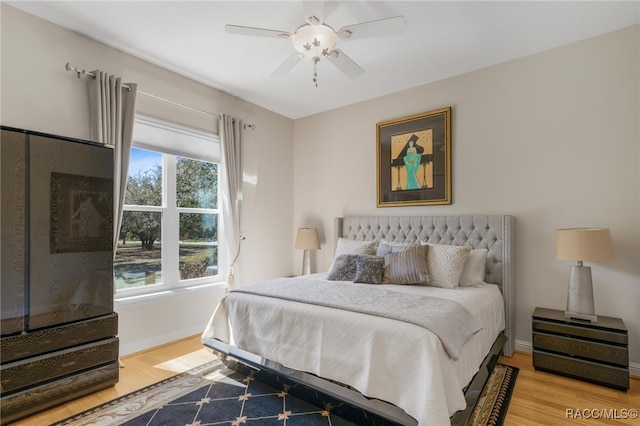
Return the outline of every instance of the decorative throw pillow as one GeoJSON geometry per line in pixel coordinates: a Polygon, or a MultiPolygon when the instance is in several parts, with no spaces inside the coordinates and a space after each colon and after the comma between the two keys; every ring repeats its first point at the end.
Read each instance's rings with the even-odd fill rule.
{"type": "Polygon", "coordinates": [[[374,258],[377,256],[366,254],[347,254],[345,255],[341,255],[336,258],[332,267],[327,277],[327,280],[336,281],[354,281],[356,276],[357,264],[360,259],[365,259],[374,258]]]}
{"type": "Polygon", "coordinates": [[[397,252],[406,250],[407,248],[417,244],[411,243],[399,243],[382,240],[378,245],[376,255],[380,257],[383,257],[393,252],[397,252]]]}
{"type": "MultiPolygon", "coordinates": [[[[365,254],[374,255],[376,245],[375,241],[358,241],[339,238],[336,247],[334,258],[334,263],[338,256],[349,254],[365,254]]],[[[333,262],[331,269],[333,268],[333,262]]]]}
{"type": "Polygon", "coordinates": [[[459,282],[459,286],[472,286],[476,284],[484,282],[487,255],[488,253],[488,249],[472,249],[469,253],[464,265],[459,282]]]}
{"type": "Polygon", "coordinates": [[[383,282],[384,264],[384,258],[376,256],[359,256],[356,260],[356,273],[353,281],[356,283],[380,284],[383,282]]]}
{"type": "Polygon", "coordinates": [[[427,284],[429,276],[427,257],[429,247],[425,245],[414,245],[405,250],[389,254],[384,257],[385,261],[385,265],[383,282],[386,284],[427,284]]]}
{"type": "Polygon", "coordinates": [[[353,281],[355,277],[356,271],[356,261],[359,256],[360,255],[348,254],[337,256],[334,261],[331,269],[327,277],[327,280],[336,281],[353,281]]]}
{"type": "Polygon", "coordinates": [[[459,246],[435,244],[426,244],[429,248],[427,255],[427,259],[429,274],[428,285],[450,289],[457,288],[465,262],[471,249],[471,246],[459,246]]]}

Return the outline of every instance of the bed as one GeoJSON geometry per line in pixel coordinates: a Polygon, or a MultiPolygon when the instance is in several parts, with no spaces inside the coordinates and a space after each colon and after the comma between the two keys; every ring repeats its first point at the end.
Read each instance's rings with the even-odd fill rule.
{"type": "Polygon", "coordinates": [[[421,425],[464,424],[500,352],[510,357],[514,349],[513,217],[502,215],[476,215],[472,216],[351,217],[336,218],[334,236],[336,255],[330,271],[308,276],[273,280],[229,293],[217,307],[203,335],[204,344],[220,354],[281,374],[400,424],[421,425]],[[377,250],[384,246],[394,252],[402,253],[407,245],[428,245],[430,254],[435,248],[448,250],[484,252],[484,282],[453,289],[427,286],[355,283],[336,279],[337,261],[346,258],[345,247],[371,247],[370,241],[377,250]],[[388,316],[387,312],[433,311],[436,307],[422,308],[434,299],[465,308],[445,321],[430,318],[438,324],[429,326],[404,317],[388,316]],[[333,294],[337,291],[347,292],[337,298],[347,302],[316,303],[303,300],[311,290],[333,294]],[[467,336],[446,334],[439,328],[453,325],[456,330],[469,328],[467,336]],[[354,301],[364,300],[362,310],[354,301]],[[368,311],[379,304],[382,311],[368,311]],[[392,308],[384,307],[388,303],[400,303],[392,308]],[[349,306],[336,306],[331,303],[345,303],[349,306]]]}

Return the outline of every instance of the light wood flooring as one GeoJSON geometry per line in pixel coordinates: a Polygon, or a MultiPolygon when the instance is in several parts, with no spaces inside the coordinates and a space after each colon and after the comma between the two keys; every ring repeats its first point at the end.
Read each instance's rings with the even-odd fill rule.
{"type": "Polygon", "coordinates": [[[518,426],[537,425],[562,425],[581,426],[610,425],[640,425],[640,420],[636,418],[601,419],[571,418],[567,418],[567,410],[579,411],[587,416],[594,410],[608,410],[608,414],[616,414],[612,409],[617,411],[617,417],[625,417],[623,410],[640,410],[640,378],[631,378],[629,391],[625,392],[553,374],[535,370],[532,365],[532,354],[516,352],[512,358],[501,357],[500,362],[504,364],[514,366],[520,369],[506,419],[505,424],[518,426]]]}
{"type": "MultiPolygon", "coordinates": [[[[501,358],[500,362],[520,368],[514,392],[505,422],[506,425],[554,425],[565,424],[574,426],[617,425],[639,425],[639,420],[630,418],[609,420],[579,419],[566,419],[566,409],[580,410],[588,414],[585,410],[608,410],[617,409],[618,418],[624,416],[623,410],[640,410],[640,378],[631,378],[631,390],[624,392],[588,383],[534,370],[532,366],[531,355],[517,352],[512,358],[501,358]]],[[[173,343],[121,358],[125,367],[120,369],[120,382],[115,386],[30,417],[13,424],[15,426],[45,426],[110,400],[189,369],[213,359],[211,352],[202,346],[198,335],[173,343]]]]}

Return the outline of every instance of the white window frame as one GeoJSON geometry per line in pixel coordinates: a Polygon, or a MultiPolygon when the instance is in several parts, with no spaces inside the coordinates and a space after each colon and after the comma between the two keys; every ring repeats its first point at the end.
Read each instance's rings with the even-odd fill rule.
{"type": "Polygon", "coordinates": [[[161,206],[143,206],[125,205],[123,210],[158,212],[162,214],[161,229],[162,252],[161,256],[162,282],[158,284],[146,285],[128,289],[117,289],[115,299],[120,302],[149,296],[164,295],[218,283],[223,284],[228,270],[228,258],[225,247],[222,241],[224,237],[221,201],[222,182],[220,158],[220,141],[217,135],[193,129],[153,118],[137,115],[135,121],[132,147],[162,153],[163,157],[163,190],[161,206]],[[217,228],[218,270],[217,275],[181,280],[178,266],[179,254],[179,213],[218,214],[217,228]],[[176,157],[183,157],[218,164],[218,200],[216,209],[185,208],[176,206],[176,157]],[[167,179],[170,175],[174,179],[167,179]]]}

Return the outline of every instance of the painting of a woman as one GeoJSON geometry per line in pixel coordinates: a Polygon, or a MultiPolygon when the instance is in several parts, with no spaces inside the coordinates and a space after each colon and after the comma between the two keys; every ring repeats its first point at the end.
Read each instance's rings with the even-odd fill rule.
{"type": "Polygon", "coordinates": [[[376,124],[377,134],[376,171],[377,197],[378,207],[432,205],[451,204],[451,158],[450,151],[451,107],[380,122],[376,124]]]}
{"type": "Polygon", "coordinates": [[[390,163],[393,173],[391,186],[393,192],[423,190],[431,187],[432,159],[432,154],[431,135],[429,130],[423,130],[421,131],[400,134],[391,136],[391,143],[392,147],[391,152],[392,158],[390,163]]]}
{"type": "Polygon", "coordinates": [[[407,177],[406,190],[420,189],[420,185],[417,179],[417,173],[421,163],[421,153],[416,149],[414,135],[409,141],[409,146],[404,157],[404,161],[407,177]]]}

